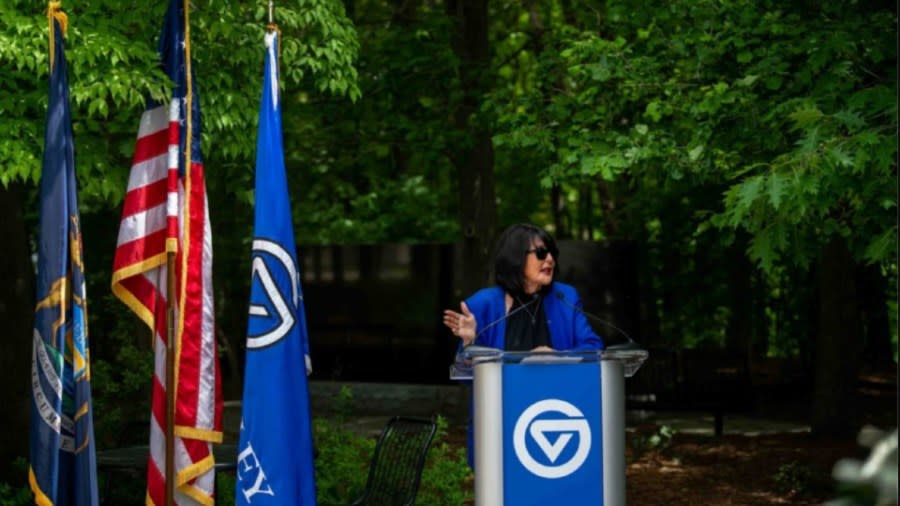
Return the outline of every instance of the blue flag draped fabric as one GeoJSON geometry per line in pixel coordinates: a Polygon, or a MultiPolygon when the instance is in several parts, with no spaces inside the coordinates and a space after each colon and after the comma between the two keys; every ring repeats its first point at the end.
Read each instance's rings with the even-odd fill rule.
{"type": "Polygon", "coordinates": [[[314,505],[316,497],[307,375],[310,365],[306,325],[283,156],[280,104],[278,90],[277,33],[271,32],[266,35],[266,61],[257,140],[255,227],[252,258],[252,271],[246,360],[236,490],[236,504],[257,506],[276,505],[314,505]]]}
{"type": "Polygon", "coordinates": [[[50,85],[40,195],[40,241],[38,247],[38,268],[31,382],[32,387],[29,482],[37,505],[97,506],[98,502],[95,449],[93,432],[86,299],[81,237],[74,168],[74,151],[64,48],[65,15],[58,10],[58,4],[51,4],[50,11],[50,85]]]}

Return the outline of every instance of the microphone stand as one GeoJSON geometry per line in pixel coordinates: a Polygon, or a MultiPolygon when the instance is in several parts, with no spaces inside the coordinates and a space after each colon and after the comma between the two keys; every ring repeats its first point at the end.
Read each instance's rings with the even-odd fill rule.
{"type": "Polygon", "coordinates": [[[554,294],[558,299],[568,306],[574,309],[588,318],[608,326],[622,334],[627,340],[627,342],[606,346],[606,350],[633,350],[642,349],[642,347],[632,339],[630,335],[626,332],[612,323],[595,315],[572,303],[567,300],[562,292],[556,290],[554,294]]]}

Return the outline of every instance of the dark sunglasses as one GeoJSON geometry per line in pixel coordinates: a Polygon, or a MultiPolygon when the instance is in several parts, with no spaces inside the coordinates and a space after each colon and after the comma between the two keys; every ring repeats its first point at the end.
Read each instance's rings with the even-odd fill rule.
{"type": "Polygon", "coordinates": [[[537,248],[528,249],[526,252],[527,254],[534,253],[537,259],[542,261],[545,260],[548,255],[551,251],[546,247],[542,246],[537,248]]]}

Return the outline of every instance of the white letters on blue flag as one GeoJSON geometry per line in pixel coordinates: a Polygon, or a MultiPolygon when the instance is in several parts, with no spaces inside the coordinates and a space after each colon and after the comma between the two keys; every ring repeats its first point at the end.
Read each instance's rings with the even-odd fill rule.
{"type": "Polygon", "coordinates": [[[253,243],[251,289],[241,427],[237,461],[236,505],[255,506],[316,505],[311,422],[307,377],[310,366],[308,340],[283,154],[280,103],[278,89],[277,34],[271,32],[266,34],[265,70],[257,138],[255,231],[253,243]]]}

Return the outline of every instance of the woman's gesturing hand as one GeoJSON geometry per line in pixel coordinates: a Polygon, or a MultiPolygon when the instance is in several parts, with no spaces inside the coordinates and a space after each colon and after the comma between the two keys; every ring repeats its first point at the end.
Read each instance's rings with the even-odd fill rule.
{"type": "Polygon", "coordinates": [[[449,309],[444,311],[443,322],[454,334],[462,339],[463,346],[467,346],[475,339],[477,324],[475,317],[469,310],[465,302],[461,302],[461,306],[462,314],[449,309]]]}

